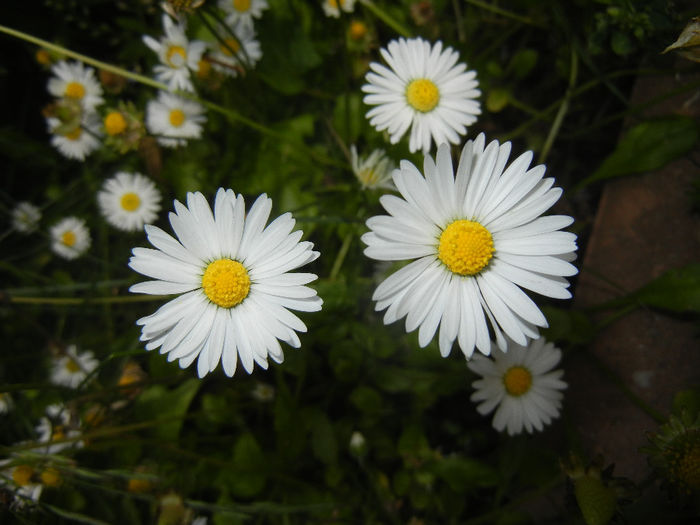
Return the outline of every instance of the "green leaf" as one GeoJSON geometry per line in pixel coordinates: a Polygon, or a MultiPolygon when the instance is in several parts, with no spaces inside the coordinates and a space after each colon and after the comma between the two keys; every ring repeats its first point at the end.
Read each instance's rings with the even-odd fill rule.
{"type": "Polygon", "coordinates": [[[337,441],[334,432],[333,426],[327,416],[320,411],[316,411],[311,420],[311,445],[312,451],[315,457],[327,464],[334,464],[337,460],[338,450],[337,441]]]}
{"type": "Polygon", "coordinates": [[[649,306],[677,312],[691,311],[700,312],[700,263],[695,263],[682,268],[668,271],[658,278],[644,286],[633,294],[633,299],[649,306]]]}
{"type": "Polygon", "coordinates": [[[350,400],[355,407],[362,412],[369,414],[375,414],[381,410],[382,403],[382,399],[379,393],[372,388],[365,386],[359,386],[350,394],[350,400]]]}
{"type": "Polygon", "coordinates": [[[505,108],[509,104],[510,95],[509,91],[505,89],[494,89],[490,91],[486,101],[486,107],[489,111],[494,113],[499,112],[505,108]]]}
{"type": "Polygon", "coordinates": [[[541,308],[548,322],[549,327],[542,330],[543,335],[550,341],[562,342],[564,341],[576,344],[583,344],[589,342],[595,335],[595,330],[593,324],[587,315],[579,311],[573,310],[567,310],[550,306],[545,306],[541,308]]]}
{"type": "Polygon", "coordinates": [[[533,49],[519,49],[513,56],[507,69],[512,72],[513,76],[517,79],[521,79],[527,76],[537,63],[538,57],[538,52],[533,49]]]}
{"type": "Polygon", "coordinates": [[[637,173],[659,169],[671,161],[691,151],[700,136],[700,129],[693,118],[682,116],[672,116],[646,121],[632,128],[620,141],[615,151],[607,157],[593,174],[579,183],[577,189],[586,186],[592,182],[637,173]]]}
{"type": "Polygon", "coordinates": [[[229,489],[234,495],[245,498],[253,497],[263,489],[266,479],[266,459],[259,445],[252,434],[246,433],[239,437],[234,447],[233,456],[233,462],[235,466],[235,471],[226,476],[227,485],[229,489]]]}
{"type": "Polygon", "coordinates": [[[433,464],[431,469],[434,474],[444,480],[454,491],[461,492],[476,487],[492,487],[498,485],[499,477],[497,471],[492,467],[486,464],[471,458],[455,456],[448,456],[433,464]]]}
{"type": "Polygon", "coordinates": [[[187,410],[201,383],[196,379],[188,379],[172,391],[161,385],[155,385],[148,388],[140,395],[135,407],[135,411],[139,418],[144,420],[161,419],[169,420],[153,427],[154,434],[161,439],[171,441],[177,438],[187,410]]]}
{"type": "Polygon", "coordinates": [[[343,94],[337,98],[333,113],[333,127],[348,145],[349,144],[356,142],[365,121],[364,114],[360,93],[343,94]]]}
{"type": "Polygon", "coordinates": [[[406,427],[400,437],[397,446],[397,450],[401,455],[405,456],[422,457],[428,455],[430,449],[428,441],[423,431],[419,426],[414,424],[406,427]]]}

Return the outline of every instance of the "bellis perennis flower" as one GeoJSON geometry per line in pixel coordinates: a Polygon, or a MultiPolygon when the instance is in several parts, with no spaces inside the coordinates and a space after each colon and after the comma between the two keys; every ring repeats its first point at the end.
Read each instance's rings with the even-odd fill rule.
{"type": "Polygon", "coordinates": [[[456,338],[466,358],[471,357],[475,347],[487,355],[491,349],[489,323],[501,350],[507,348],[504,333],[517,344],[526,345],[528,338],[538,338],[538,328],[547,326],[546,318],[521,287],[549,297],[563,299],[571,297],[565,277],[577,274],[577,269],[569,262],[574,258],[576,235],[558,230],[573,223],[572,217],[559,215],[540,217],[561,197],[562,189],[552,187],[555,179],[543,178],[545,166],[530,167],[533,152],[526,152],[506,167],[512,146],[493,141],[485,148],[485,138],[482,134],[465,146],[455,175],[448,145],[438,147],[436,161],[426,155],[423,175],[409,161],[403,161],[392,177],[402,197],[386,195],[379,200],[389,214],[370,218],[366,223],[371,231],[363,235],[366,256],[382,261],[412,261],[381,283],[373,295],[377,310],[386,310],[383,321],[388,324],[406,316],[406,331],[419,329],[419,345],[426,346],[439,328],[439,345],[442,356],[448,355],[456,338]]]}
{"type": "Polygon", "coordinates": [[[97,195],[98,204],[105,219],[114,227],[126,231],[140,231],[146,223],[154,222],[160,209],[161,196],[154,183],[143,175],[136,173],[119,172],[112,178],[107,180],[97,195]]]}
{"type": "Polygon", "coordinates": [[[177,240],[156,226],[146,225],[147,237],[156,249],[135,248],[129,264],[132,269],[154,279],[134,285],[129,290],[136,293],[180,295],[137,323],[143,326],[141,340],[147,341],[146,350],[160,348],[161,354],[168,354],[168,361],[178,360],[181,367],[188,367],[196,358],[199,377],[215,370],[220,360],[226,375],[233,376],[239,358],[245,370],[250,374],[255,363],[264,368],[268,366],[268,356],[278,363],[284,360],[280,340],[294,347],[301,346],[296,331],[306,331],[306,325],[289,310],[318,311],[323,303],[314,290],[305,285],[317,278],[315,274],[289,272],[316,259],[319,254],[310,242],[300,242],[302,231],[293,231],[295,222],[290,213],[285,213],[265,227],[273,202],[265,195],[260,195],[246,216],[243,196],[222,188],[216,194],[214,214],[202,193],[187,193],[187,206],[175,200],[175,213],[170,213],[170,222],[177,240]]]}

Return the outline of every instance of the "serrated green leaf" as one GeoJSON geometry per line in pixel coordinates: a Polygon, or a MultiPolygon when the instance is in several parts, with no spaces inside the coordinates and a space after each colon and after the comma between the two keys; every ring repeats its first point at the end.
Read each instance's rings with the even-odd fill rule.
{"type": "Polygon", "coordinates": [[[696,121],[690,117],[680,116],[671,116],[643,122],[632,128],[620,141],[615,151],[605,159],[598,169],[589,177],[580,182],[577,187],[579,189],[593,182],[631,174],[655,170],[661,168],[669,162],[689,152],[700,138],[700,129],[696,121]]]}

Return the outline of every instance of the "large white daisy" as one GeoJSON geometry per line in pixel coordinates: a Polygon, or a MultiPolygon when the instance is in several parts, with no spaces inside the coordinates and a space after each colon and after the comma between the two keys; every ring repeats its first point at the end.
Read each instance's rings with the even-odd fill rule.
{"type": "Polygon", "coordinates": [[[68,158],[82,161],[89,155],[100,147],[101,123],[96,113],[85,113],[82,118],[80,125],[68,131],[62,131],[63,127],[59,119],[53,117],[47,118],[47,125],[49,130],[52,134],[51,139],[51,144],[63,155],[68,158]]]}
{"type": "Polygon", "coordinates": [[[546,319],[537,306],[520,288],[525,288],[548,297],[563,299],[571,297],[565,277],[576,274],[577,270],[570,262],[576,249],[576,235],[559,230],[573,223],[572,217],[560,215],[541,217],[560,197],[562,189],[552,187],[555,179],[543,177],[546,168],[541,165],[528,169],[533,152],[526,152],[506,167],[512,145],[493,141],[485,148],[485,136],[481,135],[465,144],[455,176],[448,144],[439,146],[435,162],[429,155],[425,157],[424,176],[409,161],[403,161],[392,177],[402,197],[386,195],[379,200],[389,214],[370,218],[366,223],[371,231],[363,235],[366,256],[383,261],[412,261],[382,282],[373,295],[377,311],[386,310],[383,321],[388,324],[406,316],[406,331],[419,329],[419,342],[422,347],[430,342],[439,326],[439,345],[442,356],[448,355],[456,338],[467,359],[476,347],[486,355],[490,352],[489,323],[500,348],[506,349],[504,333],[518,344],[526,345],[528,338],[538,338],[538,328],[547,326],[546,319]]]}
{"type": "Polygon", "coordinates": [[[164,36],[158,41],[147,35],[143,36],[144,43],[157,54],[161,63],[154,67],[155,76],[157,80],[167,84],[170,90],[176,90],[193,91],[194,89],[190,79],[191,71],[196,72],[199,67],[199,63],[206,48],[206,44],[201,41],[189,41],[185,33],[185,26],[174,22],[168,15],[164,13],[163,20],[164,36]]]}
{"type": "Polygon", "coordinates": [[[19,203],[18,203],[11,213],[13,227],[17,232],[28,234],[37,230],[41,216],[41,212],[39,208],[28,202],[24,201],[19,203]]]}
{"type": "Polygon", "coordinates": [[[202,126],[206,121],[205,111],[203,106],[197,102],[166,92],[160,91],[157,100],[149,101],[146,108],[146,126],[149,132],[155,135],[159,143],[166,147],[176,147],[186,145],[188,139],[199,138],[202,133],[202,126]]]}
{"type": "Polygon", "coordinates": [[[226,75],[236,77],[243,69],[253,67],[262,57],[262,52],[259,41],[256,38],[255,32],[252,26],[245,25],[239,22],[229,29],[236,37],[229,36],[219,43],[209,57],[214,69],[226,75]]]}
{"type": "Polygon", "coordinates": [[[227,24],[234,25],[240,23],[253,28],[254,18],[260,18],[264,10],[268,8],[267,0],[219,0],[218,5],[224,12],[226,16],[225,20],[227,24]]]}
{"type": "Polygon", "coordinates": [[[322,7],[326,16],[337,18],[339,18],[341,10],[348,13],[353,11],[354,9],[355,0],[323,0],[322,7]]]}
{"type": "Polygon", "coordinates": [[[74,259],[84,254],[91,245],[91,239],[89,231],[84,220],[71,216],[63,219],[51,227],[50,231],[51,249],[58,255],[66,259],[74,259]]]}
{"type": "Polygon", "coordinates": [[[373,150],[371,154],[366,157],[359,157],[356,146],[352,145],[350,149],[351,157],[351,164],[353,172],[360,183],[363,189],[377,189],[381,188],[385,189],[394,190],[395,188],[391,178],[391,174],[395,168],[393,161],[387,156],[385,151],[380,149],[373,150]]]}
{"type": "Polygon", "coordinates": [[[265,227],[273,203],[265,194],[258,197],[246,217],[243,196],[222,188],[216,194],[214,214],[202,193],[187,193],[187,206],[175,200],[175,213],[170,212],[170,222],[177,240],[156,226],[146,225],[146,235],[156,249],[135,248],[129,264],[132,269],[156,280],[132,285],[130,292],[153,294],[181,294],[149,316],[139,319],[136,323],[143,326],[141,340],[147,341],[146,350],[160,348],[161,354],[168,354],[168,361],[179,360],[180,367],[185,368],[198,358],[197,369],[200,377],[214,370],[221,360],[225,374],[233,376],[239,359],[246,372],[251,373],[255,362],[267,369],[269,356],[278,363],[284,360],[280,340],[294,347],[301,346],[296,331],[307,331],[304,323],[288,310],[318,311],[323,303],[314,290],[304,285],[316,279],[315,274],[290,272],[316,259],[318,255],[311,242],[300,242],[302,231],[293,231],[295,222],[290,213],[283,214],[265,227]]]}
{"type": "Polygon", "coordinates": [[[51,69],[54,76],[49,79],[47,88],[50,94],[58,98],[67,98],[79,101],[85,111],[94,111],[94,109],[105,101],[102,97],[103,91],[101,86],[95,76],[95,69],[86,66],[80,62],[68,62],[63,60],[54,64],[51,69]]]}
{"type": "Polygon", "coordinates": [[[140,231],[146,223],[154,222],[160,209],[161,196],[153,181],[138,173],[117,172],[113,178],[107,180],[97,195],[98,204],[104,217],[112,226],[125,231],[140,231]]]}
{"type": "Polygon", "coordinates": [[[65,350],[64,354],[53,358],[50,373],[50,382],[54,384],[68,387],[73,389],[78,388],[97,367],[99,363],[91,351],[78,352],[76,345],[70,345],[65,350]]]}
{"type": "Polygon", "coordinates": [[[387,130],[392,144],[397,143],[410,126],[409,150],[413,152],[422,149],[423,153],[429,153],[432,139],[436,145],[446,142],[456,144],[460,142],[460,135],[467,134],[467,127],[476,121],[476,116],[481,113],[480,104],[477,98],[480,94],[475,71],[466,71],[467,66],[463,63],[457,64],[460,54],[449,47],[443,50],[440,40],[433,45],[420,38],[402,39],[390,41],[386,49],[379,50],[389,67],[373,62],[369,65],[372,71],[366,74],[367,83],[361,89],[368,94],[363,99],[365,103],[374,107],[367,114],[371,124],[379,131],[387,130]]]}
{"type": "Polygon", "coordinates": [[[500,432],[506,429],[509,435],[520,434],[524,429],[531,434],[533,430],[542,431],[543,427],[559,416],[563,391],[568,385],[562,380],[563,370],[552,370],[561,360],[561,351],[541,338],[532,342],[528,347],[511,344],[505,353],[494,345],[492,349],[491,358],[477,354],[468,364],[469,369],[483,377],[471,383],[475,390],[470,399],[478,404],[477,409],[480,414],[485,415],[496,409],[493,420],[493,427],[500,432]]]}

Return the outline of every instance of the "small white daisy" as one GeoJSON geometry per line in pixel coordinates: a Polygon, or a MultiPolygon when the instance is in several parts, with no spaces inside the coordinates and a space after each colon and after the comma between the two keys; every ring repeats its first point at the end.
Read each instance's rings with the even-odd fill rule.
{"type": "Polygon", "coordinates": [[[282,341],[297,348],[301,345],[296,331],[306,331],[306,326],[290,309],[308,312],[321,310],[322,301],[313,290],[305,285],[317,278],[315,274],[290,272],[316,259],[318,255],[311,242],[300,242],[303,231],[292,231],[296,222],[289,213],[282,214],[265,228],[272,206],[271,200],[264,194],[257,199],[246,217],[244,198],[220,187],[217,193],[213,212],[202,193],[187,193],[187,206],[175,200],[175,213],[170,212],[170,222],[178,240],[153,225],[145,226],[148,239],[157,249],[135,248],[129,264],[132,269],[155,280],[134,284],[129,291],[136,293],[159,294],[181,294],[149,316],[139,319],[136,323],[143,326],[141,338],[148,351],[160,347],[160,353],[168,355],[168,361],[179,360],[180,367],[185,368],[198,358],[197,368],[200,378],[214,370],[221,360],[226,375],[233,376],[239,356],[243,368],[250,374],[255,362],[264,369],[268,367],[268,356],[277,362],[283,361],[282,341]]]}
{"type": "Polygon", "coordinates": [[[198,71],[198,65],[206,48],[206,44],[201,41],[189,41],[185,34],[185,26],[174,22],[168,15],[164,13],[163,20],[164,36],[158,41],[147,35],[143,36],[144,43],[159,56],[161,64],[155,66],[154,71],[157,80],[167,84],[170,90],[195,91],[190,79],[191,72],[198,71]]]}
{"type": "Polygon", "coordinates": [[[253,18],[260,18],[264,10],[268,8],[267,0],[219,0],[218,5],[224,12],[226,16],[225,20],[227,24],[234,25],[240,22],[243,25],[253,27],[253,18]]]}
{"type": "Polygon", "coordinates": [[[78,353],[76,345],[70,345],[65,350],[64,354],[53,358],[50,373],[50,381],[52,384],[64,386],[75,389],[79,387],[85,380],[97,367],[99,363],[91,351],[87,351],[78,353]]]}
{"type": "Polygon", "coordinates": [[[157,137],[159,144],[168,147],[175,147],[187,145],[187,139],[199,138],[202,133],[202,126],[206,121],[205,111],[202,105],[194,101],[189,100],[170,93],[161,91],[158,95],[158,99],[149,101],[146,108],[146,126],[149,132],[157,137]]]}
{"type": "Polygon", "coordinates": [[[39,208],[28,202],[25,201],[18,203],[11,213],[13,227],[17,232],[28,234],[37,230],[41,215],[39,208]]]}
{"type": "Polygon", "coordinates": [[[28,504],[36,503],[39,499],[43,490],[43,486],[39,480],[39,474],[31,464],[27,463],[22,463],[20,458],[9,458],[0,461],[0,488],[8,491],[12,493],[14,498],[11,503],[11,507],[21,509],[28,504]]]}
{"type": "Polygon", "coordinates": [[[81,125],[70,131],[65,133],[59,133],[61,122],[56,118],[51,117],[47,119],[48,130],[52,133],[51,144],[63,155],[68,158],[82,161],[90,154],[100,147],[101,123],[96,113],[85,113],[82,119],[81,125]]]}
{"type": "Polygon", "coordinates": [[[542,164],[529,169],[533,152],[526,152],[506,167],[512,146],[494,141],[485,148],[485,136],[481,135],[465,144],[455,176],[448,144],[439,146],[435,162],[426,154],[423,176],[413,164],[404,160],[392,176],[401,196],[385,195],[379,200],[389,214],[370,218],[366,225],[372,230],[361,237],[366,244],[365,254],[374,259],[386,261],[412,261],[382,282],[373,295],[377,311],[386,310],[384,322],[388,324],[406,316],[406,331],[419,329],[419,344],[426,347],[439,327],[439,345],[442,356],[448,356],[455,338],[468,359],[476,347],[485,354],[490,353],[489,323],[501,349],[507,348],[504,333],[519,345],[539,336],[537,327],[547,327],[546,319],[535,303],[523,292],[522,287],[548,297],[563,299],[571,297],[565,277],[577,274],[577,269],[569,262],[575,258],[576,234],[560,231],[574,221],[570,216],[540,216],[561,197],[562,189],[553,187],[554,178],[543,178],[546,169],[542,164]]]}
{"type": "Polygon", "coordinates": [[[68,62],[62,60],[53,65],[51,69],[54,76],[48,80],[48,90],[50,94],[58,98],[67,98],[79,101],[83,109],[88,112],[94,111],[100,105],[105,101],[102,97],[103,91],[101,86],[95,76],[95,69],[86,66],[80,62],[68,62]]]}
{"type": "Polygon", "coordinates": [[[239,22],[230,29],[237,38],[229,37],[219,43],[210,57],[211,62],[214,69],[224,74],[235,77],[244,69],[253,67],[262,57],[262,52],[259,41],[255,37],[255,32],[252,26],[248,26],[239,22]]]}
{"type": "Polygon", "coordinates": [[[493,344],[491,358],[477,354],[468,364],[469,369],[483,377],[471,383],[475,390],[470,399],[478,404],[477,411],[484,416],[496,409],[493,420],[493,427],[499,432],[505,429],[509,435],[520,434],[524,429],[531,434],[533,430],[542,431],[543,427],[559,416],[563,391],[568,385],[562,380],[563,370],[552,370],[561,360],[561,351],[541,338],[532,342],[528,347],[511,344],[505,353],[493,344]]]}
{"type": "Polygon", "coordinates": [[[35,430],[39,436],[38,440],[41,450],[47,454],[54,454],[70,448],[82,448],[84,445],[82,441],[74,439],[81,435],[80,431],[74,428],[71,421],[70,411],[63,404],[53,404],[46,407],[46,415],[41,418],[35,430]]]}
{"type": "Polygon", "coordinates": [[[138,231],[142,229],[144,224],[154,222],[160,209],[161,196],[153,181],[138,173],[117,172],[113,178],[107,180],[97,195],[98,203],[102,214],[109,223],[116,228],[126,231],[138,231]]]}
{"type": "Polygon", "coordinates": [[[396,144],[410,127],[409,150],[413,152],[420,150],[427,154],[433,140],[436,145],[446,142],[458,145],[461,135],[466,135],[468,126],[474,123],[481,110],[477,98],[480,94],[475,71],[466,71],[467,66],[463,63],[457,64],[460,54],[449,47],[443,50],[440,40],[434,45],[420,38],[402,39],[390,41],[387,48],[379,50],[389,67],[373,62],[369,65],[372,71],[366,74],[367,83],[361,88],[367,94],[363,99],[365,103],[374,107],[366,115],[372,125],[379,131],[387,130],[392,144],[396,144]]]}
{"type": "Polygon", "coordinates": [[[51,247],[54,253],[66,259],[74,259],[81,256],[87,251],[91,244],[91,239],[89,231],[84,220],[71,216],[63,219],[51,227],[50,231],[51,247]]]}
{"type": "Polygon", "coordinates": [[[0,392],[0,414],[5,414],[11,411],[14,407],[14,403],[11,394],[7,392],[0,392]]]}
{"type": "Polygon", "coordinates": [[[352,145],[350,150],[352,168],[355,175],[361,184],[363,189],[381,189],[395,190],[391,175],[396,166],[382,149],[376,149],[367,157],[360,158],[357,153],[356,145],[352,145]]]}
{"type": "Polygon", "coordinates": [[[355,0],[323,0],[322,7],[326,15],[327,16],[336,18],[340,17],[340,12],[341,10],[348,13],[352,12],[354,9],[355,0]]]}

